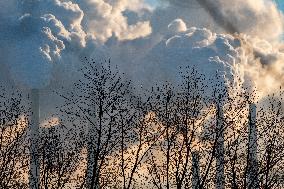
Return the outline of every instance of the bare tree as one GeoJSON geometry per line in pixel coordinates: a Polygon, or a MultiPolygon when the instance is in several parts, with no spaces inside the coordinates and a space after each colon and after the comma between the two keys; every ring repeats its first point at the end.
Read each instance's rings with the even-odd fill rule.
{"type": "Polygon", "coordinates": [[[197,188],[203,188],[208,182],[210,177],[209,173],[213,168],[213,161],[215,157],[217,145],[217,138],[210,143],[204,144],[203,140],[201,136],[201,132],[208,117],[208,115],[214,115],[216,110],[212,104],[214,98],[210,100],[204,98],[204,94],[208,87],[203,82],[204,76],[193,69],[186,72],[183,76],[183,81],[179,87],[175,87],[166,85],[162,89],[158,88],[158,92],[154,101],[153,111],[156,113],[161,125],[165,131],[161,140],[155,150],[156,155],[149,159],[149,171],[152,176],[152,181],[156,188],[188,188],[192,187],[197,188]],[[206,151],[207,162],[199,167],[203,167],[203,174],[199,173],[200,169],[195,160],[199,161],[199,157],[206,151]],[[210,151],[205,150],[210,146],[210,151]],[[203,152],[203,146],[207,145],[203,152]],[[193,181],[193,177],[198,181],[193,181]],[[198,173],[196,172],[198,168],[198,173]]]}
{"type": "Polygon", "coordinates": [[[28,123],[29,110],[24,102],[25,100],[21,93],[14,88],[2,87],[0,97],[0,188],[28,188],[26,181],[25,174],[27,173],[29,164],[28,161],[28,157],[26,152],[28,145],[26,138],[26,130],[28,123]]]}
{"type": "MultiPolygon", "coordinates": [[[[122,188],[127,189],[148,187],[161,189],[204,188],[281,188],[283,181],[282,167],[283,163],[283,139],[281,133],[283,126],[283,107],[279,95],[272,99],[273,103],[266,103],[261,110],[258,104],[252,103],[251,97],[242,86],[226,86],[222,83],[211,84],[205,83],[205,76],[193,69],[182,74],[182,81],[178,87],[168,84],[154,87],[141,98],[133,96],[131,92],[130,82],[123,80],[118,70],[110,66],[109,61],[101,64],[87,61],[82,71],[83,75],[73,91],[66,94],[60,94],[66,101],[65,106],[62,110],[71,125],[77,128],[71,132],[79,132],[78,143],[78,148],[87,148],[85,173],[80,179],[80,187],[91,188],[122,188]]],[[[77,150],[77,154],[83,151],[77,150]]]]}
{"type": "Polygon", "coordinates": [[[233,188],[283,188],[283,167],[282,169],[283,161],[283,137],[282,133],[283,125],[283,109],[282,100],[283,92],[281,92],[277,95],[268,96],[262,103],[258,103],[258,108],[256,108],[254,104],[250,104],[250,108],[246,110],[250,112],[243,125],[239,129],[227,150],[228,162],[228,170],[227,175],[229,180],[228,185],[233,188]]]}
{"type": "MultiPolygon", "coordinates": [[[[260,129],[268,121],[268,117],[264,116],[262,121],[257,119],[257,112],[256,105],[250,102],[251,97],[242,86],[229,87],[225,90],[219,86],[223,83],[218,83],[214,88],[211,99],[205,99],[201,97],[209,87],[203,83],[202,76],[193,71],[186,74],[180,88],[165,86],[156,96],[152,111],[155,112],[161,125],[165,131],[159,144],[148,161],[149,169],[153,185],[157,188],[211,188],[214,186],[218,188],[233,187],[231,188],[256,188],[263,185],[263,178],[264,164],[268,170],[267,161],[271,161],[271,149],[267,147],[263,144],[269,134],[267,129],[260,129]]],[[[278,114],[265,112],[272,119],[278,120],[278,130],[281,122],[280,109],[274,106],[274,111],[278,114]]],[[[272,132],[275,139],[282,142],[282,138],[279,132],[272,132]]],[[[278,179],[274,179],[273,184],[280,183],[281,177],[277,176],[278,179]]],[[[277,160],[279,166],[282,159],[277,160]]],[[[267,180],[272,179],[266,174],[267,180]]],[[[278,101],[278,107],[283,107],[278,101]]],[[[268,106],[266,105],[263,110],[267,110],[268,106]]],[[[278,146],[281,147],[281,142],[278,142],[278,146]]],[[[277,171],[278,176],[281,171],[277,171]]],[[[277,154],[283,154],[278,151],[277,154]]]]}
{"type": "Polygon", "coordinates": [[[123,134],[129,127],[125,125],[132,121],[134,115],[133,108],[131,108],[131,96],[129,82],[124,82],[117,69],[113,69],[110,65],[110,62],[105,62],[100,64],[93,62],[86,61],[84,67],[82,70],[83,76],[81,80],[76,85],[76,92],[71,92],[66,95],[60,95],[66,99],[66,103],[74,107],[73,109],[65,110],[66,113],[74,116],[83,121],[88,128],[85,136],[87,148],[87,164],[86,175],[84,184],[88,188],[104,188],[117,182],[109,179],[111,178],[116,179],[112,176],[118,170],[110,169],[108,165],[111,163],[111,156],[121,148],[121,140],[125,140],[123,134]]]}
{"type": "Polygon", "coordinates": [[[80,162],[83,158],[80,155],[82,144],[77,141],[75,135],[76,132],[73,128],[69,129],[61,125],[56,125],[56,126],[44,128],[41,128],[39,150],[40,174],[40,188],[45,189],[62,189],[68,187],[78,187],[78,179],[75,174],[79,166],[80,162]]]}

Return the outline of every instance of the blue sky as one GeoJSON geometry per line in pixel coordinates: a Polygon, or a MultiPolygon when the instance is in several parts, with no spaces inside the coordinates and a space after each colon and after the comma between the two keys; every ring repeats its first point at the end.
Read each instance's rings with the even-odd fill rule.
{"type": "Polygon", "coordinates": [[[283,11],[284,11],[284,0],[275,0],[277,4],[278,4],[280,9],[283,11]]]}
{"type": "Polygon", "coordinates": [[[158,0],[147,0],[145,1],[154,6],[156,6],[158,4],[158,0]]]}

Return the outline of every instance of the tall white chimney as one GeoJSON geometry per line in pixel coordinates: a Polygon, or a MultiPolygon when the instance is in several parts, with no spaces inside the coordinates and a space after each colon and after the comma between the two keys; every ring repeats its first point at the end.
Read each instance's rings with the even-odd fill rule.
{"type": "Polygon", "coordinates": [[[30,166],[29,183],[30,189],[38,189],[39,187],[39,178],[40,174],[38,152],[39,132],[39,90],[37,89],[32,89],[31,92],[31,109],[32,113],[30,123],[30,166]]]}
{"type": "Polygon", "coordinates": [[[199,158],[200,160],[199,153],[196,151],[194,151],[192,154],[192,189],[198,189],[200,184],[200,173],[199,158]]]}
{"type": "Polygon", "coordinates": [[[88,188],[91,187],[92,181],[93,181],[93,177],[95,165],[95,150],[96,146],[95,143],[95,139],[94,135],[95,131],[94,127],[91,122],[90,124],[89,122],[88,135],[87,152],[87,173],[86,184],[88,188]]]}
{"type": "Polygon", "coordinates": [[[256,117],[256,105],[253,103],[252,102],[249,106],[249,120],[248,129],[249,133],[248,154],[248,176],[247,181],[248,187],[257,189],[258,187],[259,189],[258,182],[258,169],[257,150],[257,136],[256,117]]]}
{"type": "Polygon", "coordinates": [[[223,108],[221,104],[222,103],[218,103],[217,108],[217,130],[216,135],[217,139],[216,150],[216,189],[224,189],[225,187],[224,167],[224,128],[223,120],[224,118],[223,108]]]}

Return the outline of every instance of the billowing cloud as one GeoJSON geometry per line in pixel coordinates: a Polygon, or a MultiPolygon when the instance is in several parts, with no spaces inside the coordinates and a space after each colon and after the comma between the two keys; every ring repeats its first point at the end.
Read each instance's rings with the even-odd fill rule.
{"type": "Polygon", "coordinates": [[[180,79],[179,72],[186,67],[190,69],[194,68],[200,73],[205,75],[207,84],[208,88],[208,92],[216,86],[221,83],[224,90],[225,88],[235,82],[236,76],[243,77],[243,73],[239,68],[240,62],[241,64],[242,53],[239,48],[241,44],[240,40],[230,35],[218,34],[214,33],[207,29],[202,29],[191,27],[185,31],[179,32],[167,36],[158,44],[144,57],[138,63],[136,72],[134,72],[134,76],[138,81],[139,85],[146,85],[153,83],[162,83],[166,81],[174,84],[178,84],[180,79]]]}
{"type": "Polygon", "coordinates": [[[256,36],[263,39],[271,40],[276,39],[283,33],[284,19],[282,13],[278,10],[276,5],[273,1],[267,0],[257,0],[257,4],[255,0],[240,0],[234,1],[230,3],[224,0],[219,0],[218,4],[221,8],[222,13],[228,20],[228,22],[233,23],[236,28],[239,32],[248,34],[252,36],[256,36]]]}
{"type": "Polygon", "coordinates": [[[54,65],[62,61],[62,55],[70,45],[83,47],[85,44],[84,40],[85,36],[83,31],[78,25],[83,14],[75,4],[69,3],[68,5],[56,0],[51,0],[47,1],[15,1],[7,2],[9,6],[14,12],[5,13],[5,10],[0,9],[2,14],[1,21],[10,24],[5,25],[0,35],[0,40],[4,42],[0,44],[1,51],[8,52],[1,55],[1,64],[5,64],[10,74],[10,78],[15,81],[15,83],[33,88],[40,88],[49,84],[51,78],[54,65]],[[64,15],[68,14],[65,19],[61,14],[64,15]],[[52,14],[53,10],[56,14],[52,14]]]}
{"type": "Polygon", "coordinates": [[[247,36],[241,36],[242,40],[242,47],[244,54],[242,58],[242,66],[246,76],[246,81],[252,86],[256,87],[259,96],[262,97],[266,96],[268,94],[277,92],[282,85],[283,88],[284,82],[283,83],[284,75],[284,54],[280,47],[283,45],[275,44],[271,43],[266,40],[257,37],[247,36]]]}
{"type": "Polygon", "coordinates": [[[151,29],[149,21],[139,21],[136,23],[129,25],[127,18],[123,13],[126,11],[131,11],[142,14],[143,9],[147,9],[147,6],[142,3],[138,0],[133,0],[129,1],[125,0],[112,1],[98,0],[84,0],[77,2],[85,13],[84,22],[84,27],[86,28],[87,32],[94,36],[98,40],[104,42],[114,34],[119,40],[132,40],[140,37],[144,37],[151,34],[151,29]]]}
{"type": "Polygon", "coordinates": [[[104,51],[104,42],[114,35],[119,40],[131,40],[149,35],[152,31],[148,21],[139,21],[133,24],[128,24],[127,19],[123,12],[127,10],[139,12],[142,9],[147,9],[147,6],[134,0],[133,5],[127,1],[107,1],[99,0],[81,1],[77,3],[75,1],[55,0],[40,0],[28,1],[24,0],[18,1],[14,0],[10,1],[6,0],[1,2],[0,14],[1,27],[0,42],[0,48],[2,52],[1,59],[1,64],[5,65],[12,79],[15,83],[34,88],[41,88],[47,86],[53,78],[65,78],[73,74],[72,71],[78,70],[82,57],[97,54],[104,51]]]}
{"type": "Polygon", "coordinates": [[[185,32],[187,30],[187,26],[186,25],[182,19],[175,19],[175,20],[171,22],[168,26],[168,28],[170,31],[170,32],[174,33],[181,32],[185,32]]]}
{"type": "MultiPolygon", "coordinates": [[[[167,0],[168,4],[153,9],[142,1],[136,0],[36,0],[32,1],[24,0],[1,0],[0,5],[0,50],[1,80],[3,75],[8,76],[18,84],[22,84],[31,88],[43,88],[49,85],[61,85],[72,84],[79,76],[78,70],[84,57],[91,57],[97,59],[109,58],[137,84],[153,83],[153,81],[161,82],[167,80],[175,84],[180,66],[193,66],[207,76],[207,81],[221,81],[225,86],[236,77],[240,77],[246,82],[256,86],[265,93],[276,90],[283,80],[283,43],[279,38],[283,31],[283,15],[271,0],[246,0],[237,0],[231,3],[224,0],[167,0]],[[216,80],[209,79],[217,74],[219,76],[216,80]]],[[[55,102],[54,98],[50,101],[55,102]]]]}
{"type": "MultiPolygon", "coordinates": [[[[209,95],[212,88],[218,84],[222,84],[225,88],[232,85],[245,86],[249,91],[255,88],[259,91],[258,95],[261,97],[277,91],[283,85],[284,69],[284,56],[279,44],[262,39],[258,37],[244,34],[217,34],[208,29],[192,27],[186,30],[172,29],[169,27],[170,32],[165,32],[163,39],[156,45],[144,56],[134,63],[133,70],[133,80],[138,80],[137,85],[142,85],[147,87],[156,82],[161,83],[168,81],[175,84],[179,82],[179,72],[186,67],[194,68],[198,71],[206,76],[205,81],[208,85],[209,95]]],[[[184,24],[183,28],[187,28],[182,19],[176,19],[170,23],[169,26],[173,25],[177,28],[184,24]]]]}
{"type": "Polygon", "coordinates": [[[278,39],[283,32],[283,22],[284,24],[283,14],[279,10],[274,2],[270,0],[238,0],[234,1],[220,0],[167,0],[168,4],[167,8],[162,8],[158,11],[168,12],[168,18],[171,14],[171,17],[175,16],[181,18],[191,26],[205,27],[217,32],[224,30],[224,32],[235,33],[233,32],[244,33],[250,35],[257,36],[263,39],[272,40],[278,39]]]}

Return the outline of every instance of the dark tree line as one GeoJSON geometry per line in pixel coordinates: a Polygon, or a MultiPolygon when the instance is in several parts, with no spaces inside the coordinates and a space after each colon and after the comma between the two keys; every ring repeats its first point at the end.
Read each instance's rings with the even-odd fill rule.
{"type": "Polygon", "coordinates": [[[39,186],[28,186],[30,138],[29,133],[30,117],[32,113],[29,107],[29,98],[14,90],[13,95],[3,89],[0,95],[1,102],[0,115],[0,188],[40,188],[44,189],[83,188],[93,189],[114,188],[132,189],[136,188],[181,189],[231,188],[235,189],[256,188],[275,189],[284,187],[284,171],[283,96],[283,92],[263,98],[261,102],[256,102],[253,97],[254,92],[249,94],[241,85],[229,85],[224,88],[224,83],[208,83],[206,76],[193,69],[188,68],[180,74],[181,78],[177,85],[166,83],[162,85],[156,85],[139,96],[133,94],[134,89],[130,81],[126,81],[122,74],[108,62],[98,63],[86,60],[81,72],[83,77],[76,83],[71,91],[56,93],[61,96],[65,103],[60,108],[60,120],[58,125],[39,129],[39,136],[37,157],[39,164],[39,186]]]}

